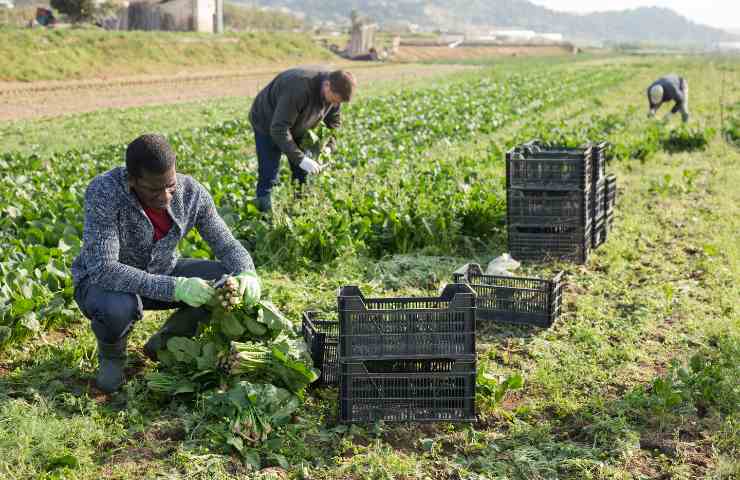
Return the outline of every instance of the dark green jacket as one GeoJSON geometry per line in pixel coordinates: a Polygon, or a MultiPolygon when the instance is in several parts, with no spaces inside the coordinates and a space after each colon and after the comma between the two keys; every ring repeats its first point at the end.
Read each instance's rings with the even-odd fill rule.
{"type": "Polygon", "coordinates": [[[324,71],[295,68],[281,73],[276,77],[258,94],[253,103],[250,114],[250,121],[255,131],[262,134],[269,134],[275,143],[286,155],[291,163],[298,165],[304,156],[298,145],[306,132],[316,126],[323,120],[327,127],[334,129],[340,126],[340,108],[325,102],[321,94],[321,83],[328,78],[329,73],[324,71]]]}

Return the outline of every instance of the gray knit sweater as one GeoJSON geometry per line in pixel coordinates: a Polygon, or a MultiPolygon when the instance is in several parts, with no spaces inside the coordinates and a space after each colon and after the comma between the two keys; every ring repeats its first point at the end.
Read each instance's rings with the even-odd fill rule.
{"type": "Polygon", "coordinates": [[[216,256],[229,271],[236,273],[255,269],[252,260],[244,247],[236,240],[216,209],[213,199],[204,187],[190,176],[177,174],[177,189],[168,211],[173,221],[172,228],[165,237],[155,243],[153,226],[143,210],[136,196],[129,188],[126,169],[120,166],[95,177],[86,190],[84,204],[85,215],[82,250],[71,266],[75,285],[89,281],[111,291],[126,292],[161,301],[174,301],[175,278],[170,275],[178,259],[177,244],[192,228],[196,228],[216,256]]]}

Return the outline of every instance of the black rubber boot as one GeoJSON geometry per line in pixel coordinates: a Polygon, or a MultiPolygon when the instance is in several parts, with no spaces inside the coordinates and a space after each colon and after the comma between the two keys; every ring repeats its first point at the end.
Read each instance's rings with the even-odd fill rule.
{"type": "Polygon", "coordinates": [[[197,333],[198,325],[209,318],[209,312],[204,308],[183,307],[172,314],[162,327],[147,341],[143,348],[144,354],[153,361],[158,361],[157,353],[166,347],[166,342],[173,337],[192,337],[197,333]]]}
{"type": "Polygon", "coordinates": [[[98,388],[107,393],[112,393],[118,390],[123,384],[125,380],[124,375],[124,369],[126,364],[127,354],[127,337],[115,343],[109,344],[98,341],[98,352],[99,366],[96,381],[98,388]]]}
{"type": "Polygon", "coordinates": [[[266,195],[264,196],[259,196],[255,198],[255,204],[257,208],[260,212],[266,213],[270,213],[272,210],[271,195],[266,195]]]}

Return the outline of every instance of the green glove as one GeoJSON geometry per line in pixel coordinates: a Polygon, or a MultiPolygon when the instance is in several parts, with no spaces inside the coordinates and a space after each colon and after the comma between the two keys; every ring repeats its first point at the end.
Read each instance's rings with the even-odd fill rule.
{"type": "Polygon", "coordinates": [[[175,277],[175,300],[179,302],[183,302],[192,307],[199,307],[210,301],[215,293],[214,288],[206,281],[200,278],[195,278],[175,277]]]}
{"type": "Polygon", "coordinates": [[[260,301],[261,295],[261,289],[260,282],[255,271],[247,271],[239,274],[234,277],[239,283],[239,293],[244,297],[244,302],[248,305],[255,305],[260,301]]]}

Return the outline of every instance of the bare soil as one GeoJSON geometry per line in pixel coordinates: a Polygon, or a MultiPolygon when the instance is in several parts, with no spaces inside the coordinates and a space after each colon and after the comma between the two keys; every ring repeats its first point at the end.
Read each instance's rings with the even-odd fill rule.
{"type": "MultiPolygon", "coordinates": [[[[190,102],[215,98],[237,96],[252,97],[287,65],[277,65],[273,67],[234,71],[217,71],[179,74],[167,76],[136,76],[77,81],[54,81],[23,83],[19,82],[0,82],[0,121],[40,118],[96,111],[102,109],[136,107],[190,102]]],[[[470,69],[476,67],[457,65],[424,65],[385,63],[338,62],[326,67],[347,69],[355,74],[360,87],[379,81],[411,81],[419,78],[437,76],[470,69]]]]}

